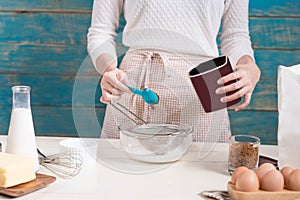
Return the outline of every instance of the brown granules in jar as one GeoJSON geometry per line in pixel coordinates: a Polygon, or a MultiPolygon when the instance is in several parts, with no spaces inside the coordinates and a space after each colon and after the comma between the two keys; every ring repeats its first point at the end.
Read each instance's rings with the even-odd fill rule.
{"type": "Polygon", "coordinates": [[[229,161],[232,167],[235,167],[244,166],[250,169],[251,169],[255,168],[258,160],[258,147],[253,145],[253,143],[232,143],[230,147],[229,157],[229,161]]]}

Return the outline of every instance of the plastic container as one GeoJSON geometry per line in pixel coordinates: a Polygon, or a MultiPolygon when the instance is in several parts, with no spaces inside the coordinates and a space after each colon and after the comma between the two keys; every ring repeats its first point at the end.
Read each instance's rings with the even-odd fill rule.
{"type": "Polygon", "coordinates": [[[59,149],[60,153],[77,153],[81,155],[83,159],[83,163],[84,165],[88,163],[95,162],[96,160],[98,144],[98,142],[92,139],[86,138],[69,138],[71,139],[66,139],[59,142],[59,149]]]}

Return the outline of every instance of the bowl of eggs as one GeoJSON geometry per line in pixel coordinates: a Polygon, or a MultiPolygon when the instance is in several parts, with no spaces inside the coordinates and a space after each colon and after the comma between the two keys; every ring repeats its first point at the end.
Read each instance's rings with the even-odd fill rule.
{"type": "Polygon", "coordinates": [[[232,174],[230,182],[228,182],[228,192],[233,200],[254,200],[265,199],[280,200],[282,199],[287,200],[291,200],[300,199],[300,169],[294,169],[287,166],[278,171],[273,164],[269,163],[264,163],[258,167],[255,171],[243,166],[236,168],[232,174]]]}

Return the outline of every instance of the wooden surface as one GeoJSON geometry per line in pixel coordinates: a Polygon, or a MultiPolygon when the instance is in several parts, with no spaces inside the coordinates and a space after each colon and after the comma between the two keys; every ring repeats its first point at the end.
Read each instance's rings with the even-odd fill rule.
{"type": "MultiPolygon", "coordinates": [[[[81,93],[84,98],[77,98],[73,106],[81,110],[82,119],[79,123],[89,128],[82,135],[99,137],[99,123],[102,123],[105,106],[98,101],[100,93],[98,84],[100,77],[95,71],[87,55],[86,46],[86,36],[91,16],[92,0],[30,0],[0,0],[0,134],[7,134],[11,105],[11,86],[19,84],[30,85],[32,89],[32,107],[37,135],[76,135],[76,124],[73,119],[72,108],[72,98],[73,86],[76,80],[81,93]],[[97,115],[98,123],[92,116],[97,115]],[[97,113],[93,111],[96,106],[97,113]]],[[[263,142],[267,144],[275,144],[277,140],[277,65],[291,66],[300,62],[300,1],[296,0],[250,0],[250,31],[256,60],[262,71],[262,77],[253,95],[251,104],[246,110],[238,112],[230,112],[233,134],[253,134],[261,137],[263,142]]],[[[125,51],[118,38],[118,50],[120,57],[125,51]]],[[[117,31],[121,32],[125,22],[121,17],[121,26],[117,31]]]]}
{"type": "Polygon", "coordinates": [[[273,200],[292,200],[299,199],[300,197],[300,191],[292,191],[284,189],[283,191],[272,192],[259,190],[260,191],[254,192],[246,192],[238,191],[235,187],[234,185],[229,182],[228,183],[228,192],[233,200],[268,200],[272,199],[273,200]]]}
{"type": "Polygon", "coordinates": [[[56,178],[52,176],[43,174],[36,174],[36,178],[33,180],[26,183],[20,184],[13,187],[5,188],[0,188],[0,194],[1,194],[12,197],[17,197],[22,196],[45,187],[50,184],[56,180],[56,178]]]}

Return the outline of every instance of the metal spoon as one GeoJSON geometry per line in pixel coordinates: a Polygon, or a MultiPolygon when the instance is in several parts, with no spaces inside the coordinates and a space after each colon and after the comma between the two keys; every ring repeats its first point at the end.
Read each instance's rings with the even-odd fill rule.
{"type": "Polygon", "coordinates": [[[219,200],[230,200],[232,199],[228,193],[227,191],[221,191],[215,190],[217,191],[205,191],[199,194],[201,195],[201,196],[213,198],[219,200]]]}
{"type": "Polygon", "coordinates": [[[136,88],[132,87],[128,85],[126,85],[133,93],[141,96],[146,103],[151,104],[158,104],[159,102],[159,97],[153,90],[146,88],[145,88],[142,90],[140,90],[136,88]]]}

